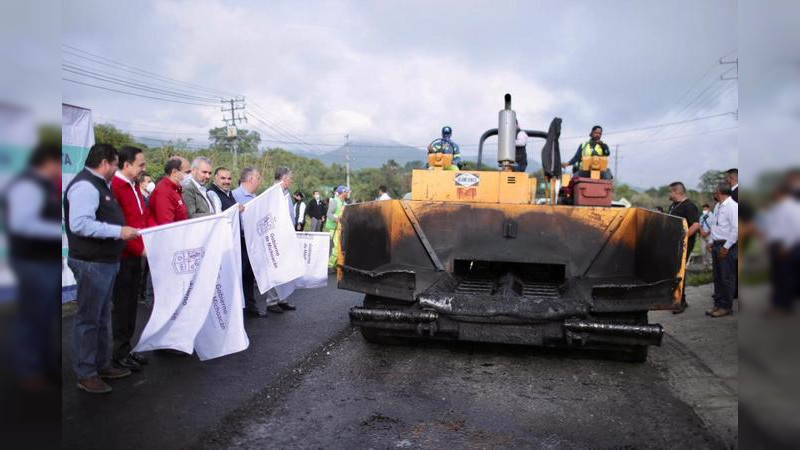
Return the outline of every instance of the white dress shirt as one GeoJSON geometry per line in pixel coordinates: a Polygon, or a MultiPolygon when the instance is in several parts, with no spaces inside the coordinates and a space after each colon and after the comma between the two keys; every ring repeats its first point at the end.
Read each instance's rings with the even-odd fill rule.
{"type": "Polygon", "coordinates": [[[139,198],[140,193],[137,187],[136,188],[136,183],[128,179],[119,171],[115,172],[115,177],[116,177],[126,182],[132,189],[136,198],[136,202],[141,214],[144,214],[142,207],[142,203],[139,198]]]}
{"type": "Polygon", "coordinates": [[[764,228],[765,235],[768,242],[774,244],[779,244],[786,249],[791,249],[796,245],[800,244],[800,201],[789,196],[786,196],[771,207],[767,213],[764,228]]]}
{"type": "Polygon", "coordinates": [[[724,248],[729,249],[738,242],[738,203],[728,196],[723,202],[718,202],[714,209],[714,216],[708,241],[710,243],[716,241],[725,240],[724,248]]]}
{"type": "Polygon", "coordinates": [[[522,130],[521,130],[516,134],[515,145],[517,147],[523,147],[527,145],[528,136],[526,132],[522,130]]]}

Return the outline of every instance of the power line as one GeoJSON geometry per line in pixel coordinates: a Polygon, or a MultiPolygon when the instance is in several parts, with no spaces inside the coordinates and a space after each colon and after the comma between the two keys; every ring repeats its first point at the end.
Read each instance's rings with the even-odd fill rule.
{"type": "Polygon", "coordinates": [[[89,71],[72,69],[71,67],[62,67],[63,71],[119,86],[126,87],[146,92],[165,95],[187,100],[201,102],[216,103],[217,99],[211,99],[207,97],[201,97],[189,95],[173,91],[165,90],[152,87],[143,84],[125,81],[114,77],[108,77],[95,74],[89,71]]]}
{"type": "MultiPolygon", "coordinates": [[[[109,63],[122,67],[128,70],[138,72],[145,76],[152,77],[166,81],[191,87],[226,96],[234,96],[229,93],[216,89],[176,79],[145,70],[137,67],[120,62],[111,58],[95,54],[66,43],[62,43],[62,46],[81,53],[75,53],[71,51],[62,49],[62,52],[103,65],[110,66],[109,63]],[[97,59],[102,60],[97,62],[97,59]]],[[[111,67],[117,70],[122,69],[111,67]]]]}
{"type": "Polygon", "coordinates": [[[170,99],[145,95],[106,87],[62,77],[62,80],[72,83],[104,90],[128,95],[143,98],[145,98],[162,101],[189,105],[209,107],[217,107],[209,104],[182,101],[174,99],[170,99]]]}

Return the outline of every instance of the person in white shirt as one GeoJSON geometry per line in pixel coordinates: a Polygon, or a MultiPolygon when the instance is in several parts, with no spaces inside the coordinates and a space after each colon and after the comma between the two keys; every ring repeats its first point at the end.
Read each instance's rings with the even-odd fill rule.
{"type": "Polygon", "coordinates": [[[713,318],[722,317],[732,313],[732,304],[736,289],[738,249],[738,203],[731,198],[731,188],[728,183],[722,182],[715,188],[714,197],[717,202],[714,212],[714,217],[710,233],[707,240],[707,249],[712,252],[714,291],[713,297],[714,307],[705,313],[713,318]]]}
{"type": "Polygon", "coordinates": [[[788,174],[774,193],[772,205],[766,213],[763,223],[763,234],[768,245],[770,257],[772,289],[770,315],[785,315],[792,312],[795,301],[800,293],[800,280],[798,276],[800,272],[800,195],[796,191],[800,186],[800,170],[788,174]]]}
{"type": "Polygon", "coordinates": [[[390,200],[391,198],[388,194],[388,190],[386,186],[381,184],[378,188],[378,196],[376,199],[376,201],[390,200]]]}
{"type": "MultiPolygon", "coordinates": [[[[707,204],[703,204],[700,219],[700,225],[701,227],[700,232],[703,239],[707,240],[710,235],[711,229],[711,225],[713,222],[713,213],[710,206],[707,204]]],[[[710,270],[712,266],[712,256],[706,245],[701,245],[702,253],[702,261],[705,269],[710,270]]]]}
{"type": "Polygon", "coordinates": [[[293,204],[294,214],[294,223],[296,231],[303,231],[304,226],[305,222],[306,210],[306,205],[303,200],[304,200],[304,194],[299,190],[294,193],[294,200],[293,204]]]}

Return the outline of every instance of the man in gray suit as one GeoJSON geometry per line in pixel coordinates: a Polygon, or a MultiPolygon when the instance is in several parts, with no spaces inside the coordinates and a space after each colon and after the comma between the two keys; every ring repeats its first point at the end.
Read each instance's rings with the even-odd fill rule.
{"type": "Polygon", "coordinates": [[[190,219],[215,213],[214,207],[207,195],[205,185],[211,177],[212,163],[209,158],[202,156],[198,156],[193,161],[191,165],[191,176],[183,187],[182,197],[187,209],[188,216],[190,219]]]}

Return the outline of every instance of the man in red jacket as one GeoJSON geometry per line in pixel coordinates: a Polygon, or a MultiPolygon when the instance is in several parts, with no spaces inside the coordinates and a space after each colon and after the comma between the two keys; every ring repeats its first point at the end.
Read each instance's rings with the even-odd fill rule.
{"type": "Polygon", "coordinates": [[[148,220],[148,225],[152,226],[166,224],[188,219],[187,209],[183,201],[181,183],[191,172],[190,166],[188,160],[181,158],[173,158],[168,160],[165,166],[164,176],[159,182],[151,195],[149,200],[150,208],[148,220]]]}
{"type": "MultiPolygon", "coordinates": [[[[148,362],[143,355],[132,353],[132,340],[136,325],[137,307],[142,271],[143,242],[141,236],[127,241],[121,256],[119,271],[114,283],[113,292],[112,324],[113,344],[112,363],[119,368],[135,371],[141,370],[141,365],[148,362]]],[[[111,183],[112,192],[123,212],[125,225],[138,229],[146,228],[147,214],[142,196],[137,186],[138,179],[146,165],[144,155],[141,149],[126,145],[119,150],[118,169],[111,183]]]]}

